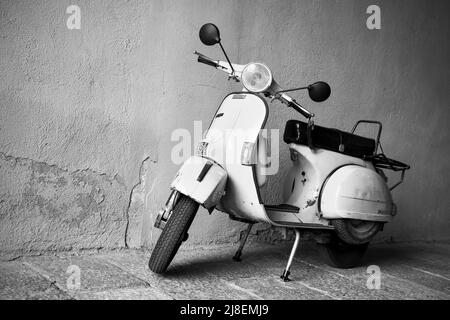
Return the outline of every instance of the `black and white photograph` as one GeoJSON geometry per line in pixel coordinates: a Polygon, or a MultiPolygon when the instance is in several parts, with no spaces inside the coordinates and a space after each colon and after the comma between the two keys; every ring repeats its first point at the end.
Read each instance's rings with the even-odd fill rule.
{"type": "Polygon", "coordinates": [[[336,300],[450,300],[450,4],[449,0],[0,0],[0,300],[145,300],[154,308],[163,304],[167,319],[276,319],[282,310],[299,311],[304,303],[320,300],[322,308],[336,300]]]}

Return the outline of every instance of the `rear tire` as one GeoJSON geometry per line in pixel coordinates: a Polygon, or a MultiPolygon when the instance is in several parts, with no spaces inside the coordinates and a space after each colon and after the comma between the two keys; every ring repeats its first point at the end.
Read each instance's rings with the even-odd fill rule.
{"type": "Polygon", "coordinates": [[[331,221],[331,223],[334,227],[337,235],[342,241],[348,244],[352,244],[356,245],[370,242],[377,233],[382,229],[383,223],[371,221],[367,221],[347,219],[336,219],[331,221]]]}
{"type": "Polygon", "coordinates": [[[355,267],[359,265],[368,247],[369,243],[355,245],[345,243],[338,239],[332,239],[332,241],[328,243],[323,245],[323,249],[327,263],[331,266],[338,268],[351,268],[355,267]]]}
{"type": "Polygon", "coordinates": [[[198,203],[184,195],[181,195],[179,200],[175,206],[172,213],[167,222],[154,248],[149,261],[149,269],[158,274],[163,274],[167,269],[178,250],[181,244],[187,237],[187,233],[199,207],[198,203]]]}

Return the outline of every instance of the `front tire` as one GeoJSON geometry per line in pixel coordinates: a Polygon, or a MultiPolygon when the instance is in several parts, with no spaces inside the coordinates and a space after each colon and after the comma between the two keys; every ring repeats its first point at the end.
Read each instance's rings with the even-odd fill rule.
{"type": "Polygon", "coordinates": [[[187,233],[198,210],[199,204],[185,195],[180,195],[180,199],[175,206],[170,217],[167,222],[154,248],[149,261],[149,269],[158,274],[163,274],[167,269],[185,238],[187,240],[187,233]]]}

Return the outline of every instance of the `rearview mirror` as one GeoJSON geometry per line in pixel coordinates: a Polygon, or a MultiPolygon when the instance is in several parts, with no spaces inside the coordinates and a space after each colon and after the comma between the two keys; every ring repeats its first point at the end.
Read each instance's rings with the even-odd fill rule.
{"type": "Polygon", "coordinates": [[[317,102],[322,102],[328,99],[331,93],[331,89],[329,85],[324,82],[320,81],[308,86],[308,90],[310,98],[314,101],[317,102]]]}
{"type": "Polygon", "coordinates": [[[211,23],[207,23],[202,26],[199,34],[201,42],[206,45],[209,46],[216,45],[214,44],[220,43],[221,39],[220,38],[220,34],[219,30],[216,25],[215,25],[211,23]]]}

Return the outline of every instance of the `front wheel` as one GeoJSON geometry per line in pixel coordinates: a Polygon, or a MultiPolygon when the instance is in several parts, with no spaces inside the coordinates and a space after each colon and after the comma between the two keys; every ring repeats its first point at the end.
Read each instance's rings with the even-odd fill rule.
{"type": "Polygon", "coordinates": [[[186,196],[182,195],[175,206],[170,217],[167,222],[154,248],[149,261],[149,269],[158,274],[164,273],[173,259],[181,244],[187,237],[187,233],[199,207],[198,203],[186,196]]]}

